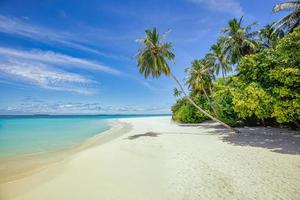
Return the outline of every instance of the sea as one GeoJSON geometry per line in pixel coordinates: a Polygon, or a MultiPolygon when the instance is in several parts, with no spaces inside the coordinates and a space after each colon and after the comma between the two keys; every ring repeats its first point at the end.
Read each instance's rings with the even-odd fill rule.
{"type": "Polygon", "coordinates": [[[67,148],[71,148],[79,144],[85,140],[98,134],[100,134],[111,128],[112,124],[108,121],[112,119],[125,118],[150,117],[155,116],[166,116],[164,115],[65,115],[61,116],[36,115],[32,116],[0,116],[0,157],[20,156],[21,155],[42,153],[66,149],[67,148]]]}

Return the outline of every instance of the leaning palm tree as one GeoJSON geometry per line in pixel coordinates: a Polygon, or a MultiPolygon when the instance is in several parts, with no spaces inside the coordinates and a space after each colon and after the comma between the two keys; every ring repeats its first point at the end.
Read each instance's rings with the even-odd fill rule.
{"type": "Polygon", "coordinates": [[[138,50],[137,59],[138,67],[140,73],[144,75],[145,79],[152,75],[153,78],[157,78],[162,75],[166,75],[167,77],[171,76],[176,82],[179,85],[180,89],[184,94],[190,103],[194,106],[201,112],[208,117],[213,120],[220,123],[224,126],[233,130],[237,133],[237,131],[225,123],[219,120],[208,113],[196,104],[190,97],[186,92],[178,79],[174,75],[171,71],[170,67],[168,62],[174,61],[175,55],[172,50],[172,44],[168,42],[163,41],[165,34],[162,37],[157,31],[155,27],[151,30],[145,30],[146,35],[145,38],[139,39],[137,41],[142,43],[142,47],[138,50]]]}
{"type": "Polygon", "coordinates": [[[214,70],[216,74],[217,75],[221,74],[220,73],[221,70],[223,79],[229,71],[230,72],[232,69],[229,63],[227,55],[224,53],[222,41],[219,40],[216,44],[212,45],[211,50],[207,57],[211,60],[214,66],[214,70]]]}
{"type": "Polygon", "coordinates": [[[248,54],[255,53],[257,50],[259,46],[259,41],[255,39],[257,32],[252,32],[251,30],[252,26],[256,24],[257,23],[254,23],[244,27],[242,26],[243,18],[242,16],[239,20],[235,18],[229,21],[228,23],[228,27],[227,27],[223,30],[224,36],[220,38],[223,42],[224,46],[224,52],[230,59],[233,65],[239,62],[242,57],[248,54]]]}
{"type": "Polygon", "coordinates": [[[291,11],[288,15],[282,18],[273,25],[274,29],[275,27],[275,32],[282,30],[287,34],[290,32],[292,32],[299,24],[300,26],[300,0],[293,0],[295,1],[290,1],[282,3],[276,4],[273,9],[273,12],[278,13],[276,12],[285,11],[291,11]]]}

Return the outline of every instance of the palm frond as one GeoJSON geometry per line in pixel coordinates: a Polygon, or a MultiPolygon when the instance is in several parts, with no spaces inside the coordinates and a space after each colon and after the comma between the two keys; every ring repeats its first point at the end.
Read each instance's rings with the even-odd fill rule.
{"type": "Polygon", "coordinates": [[[296,1],[292,1],[276,4],[273,8],[273,12],[277,12],[285,10],[292,10],[299,9],[300,7],[300,1],[298,0],[296,1]]]}

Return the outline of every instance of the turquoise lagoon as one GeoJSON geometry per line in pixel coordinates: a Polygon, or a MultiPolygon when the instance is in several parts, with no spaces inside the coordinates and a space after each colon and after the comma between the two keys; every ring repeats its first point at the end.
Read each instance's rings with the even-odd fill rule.
{"type": "Polygon", "coordinates": [[[140,117],[145,117],[150,115],[104,115],[100,116],[22,116],[10,116],[0,117],[0,157],[15,156],[27,154],[34,154],[42,152],[48,152],[70,148],[79,144],[87,139],[111,128],[111,126],[108,122],[108,119],[140,117]]]}

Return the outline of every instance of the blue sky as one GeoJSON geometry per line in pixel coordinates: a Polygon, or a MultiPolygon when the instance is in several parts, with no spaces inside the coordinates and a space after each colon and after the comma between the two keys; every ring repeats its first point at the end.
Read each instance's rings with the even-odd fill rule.
{"type": "Polygon", "coordinates": [[[138,45],[134,40],[143,36],[145,29],[155,26],[162,32],[171,29],[168,39],[173,43],[176,56],[176,64],[171,68],[181,81],[185,76],[183,72],[193,59],[200,58],[208,52],[210,47],[215,41],[228,20],[234,17],[244,16],[246,24],[258,20],[257,28],[278,19],[281,15],[272,13],[272,7],[280,1],[274,0],[261,1],[257,0],[173,0],[166,1],[148,0],[139,1],[125,0],[91,0],[87,1],[73,0],[29,0],[25,2],[21,0],[0,0],[0,114],[29,114],[38,113],[61,114],[84,114],[165,113],[170,113],[170,106],[176,101],[171,92],[176,85],[173,80],[163,77],[156,79],[144,79],[137,71],[136,61],[131,58],[135,55],[138,45]]]}

